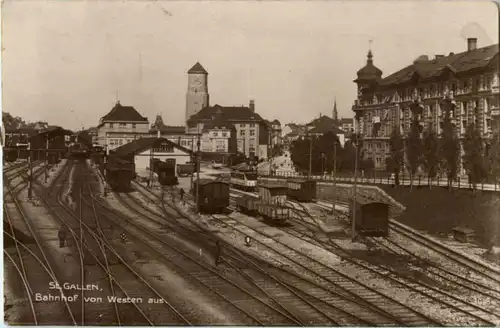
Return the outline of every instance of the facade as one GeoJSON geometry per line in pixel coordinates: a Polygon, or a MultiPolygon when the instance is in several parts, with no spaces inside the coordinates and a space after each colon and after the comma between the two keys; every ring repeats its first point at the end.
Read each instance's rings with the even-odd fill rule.
{"type": "MultiPolygon", "coordinates": [[[[255,103],[251,100],[249,106],[231,107],[217,105],[213,106],[208,106],[204,108],[196,114],[190,117],[187,127],[188,133],[193,134],[209,130],[213,127],[213,122],[223,122],[226,127],[234,126],[235,130],[235,135],[237,147],[237,151],[243,153],[249,157],[255,156],[266,159],[268,151],[268,126],[259,114],[255,113],[255,103]]],[[[228,133],[221,130],[220,133],[228,133]]]]}
{"type": "Polygon", "coordinates": [[[198,112],[205,107],[209,106],[208,79],[208,73],[198,61],[188,72],[188,87],[186,95],[186,115],[185,120],[188,121],[190,117],[198,112]]]}
{"type": "Polygon", "coordinates": [[[268,123],[270,140],[269,145],[271,149],[276,145],[281,145],[282,141],[282,130],[280,121],[276,119],[271,122],[268,123]]]}
{"type": "Polygon", "coordinates": [[[147,118],[138,113],[134,107],[130,106],[122,106],[119,101],[118,101],[108,114],[102,117],[98,126],[97,127],[97,143],[102,146],[110,150],[114,149],[131,142],[139,138],[147,137],[149,133],[149,122],[147,118]]]}
{"type": "Polygon", "coordinates": [[[384,78],[381,70],[374,66],[372,52],[369,50],[367,64],[357,72],[357,79],[353,81],[358,85],[358,96],[352,109],[355,114],[355,131],[362,135],[365,156],[373,159],[376,169],[385,169],[386,161],[390,156],[390,136],[394,128],[399,129],[404,138],[408,133],[413,115],[418,115],[423,132],[433,130],[439,135],[442,131],[444,114],[443,97],[457,104],[451,113],[459,138],[463,138],[468,125],[474,123],[479,129],[483,138],[491,137],[493,130],[499,128],[498,122],[500,117],[499,104],[498,59],[498,44],[480,48],[476,47],[477,39],[469,38],[467,45],[467,50],[457,54],[451,53],[447,56],[438,55],[433,59],[421,55],[410,65],[384,78]]]}
{"type": "Polygon", "coordinates": [[[341,118],[339,121],[339,128],[343,130],[346,134],[346,135],[350,134],[351,130],[352,132],[354,128],[354,119],[352,118],[341,118]]]}

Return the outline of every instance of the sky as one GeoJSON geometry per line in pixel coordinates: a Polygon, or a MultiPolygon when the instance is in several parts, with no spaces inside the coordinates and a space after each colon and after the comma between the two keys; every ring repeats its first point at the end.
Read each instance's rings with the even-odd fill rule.
{"type": "Polygon", "coordinates": [[[41,120],[70,129],[94,126],[113,106],[118,98],[123,105],[133,106],[152,123],[159,112],[167,125],[184,125],[188,69],[199,61],[209,73],[208,80],[210,103],[231,106],[248,105],[250,99],[255,99],[256,112],[268,120],[279,119],[282,124],[293,122],[307,122],[321,114],[331,115],[335,98],[340,117],[353,117],[351,107],[356,96],[355,73],[366,64],[366,55],[371,43],[375,64],[386,76],[410,64],[420,55],[457,53],[467,50],[466,37],[478,37],[478,48],[498,42],[498,8],[493,2],[469,1],[245,1],[156,1],[138,0],[82,1],[4,0],[2,7],[2,109],[31,122],[41,120]]]}

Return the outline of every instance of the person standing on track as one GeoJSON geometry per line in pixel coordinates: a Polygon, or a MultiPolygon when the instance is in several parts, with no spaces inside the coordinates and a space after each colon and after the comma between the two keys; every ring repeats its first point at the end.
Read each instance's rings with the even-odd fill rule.
{"type": "Polygon", "coordinates": [[[184,193],[185,193],[183,188],[181,188],[180,191],[180,200],[183,201],[184,193]]]}
{"type": "Polygon", "coordinates": [[[60,244],[60,248],[62,248],[66,246],[66,241],[68,230],[68,228],[63,224],[59,230],[58,235],[60,244]]]}
{"type": "Polygon", "coordinates": [[[217,240],[215,246],[215,264],[217,267],[220,262],[221,250],[221,246],[219,240],[217,240]]]}

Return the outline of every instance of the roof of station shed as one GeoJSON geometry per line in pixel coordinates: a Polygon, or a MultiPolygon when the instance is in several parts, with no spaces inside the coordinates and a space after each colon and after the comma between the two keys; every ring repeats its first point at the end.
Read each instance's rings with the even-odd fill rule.
{"type": "Polygon", "coordinates": [[[125,156],[134,155],[143,152],[152,148],[158,148],[163,144],[167,144],[172,146],[190,155],[192,151],[180,145],[165,138],[147,137],[149,138],[140,138],[133,141],[117,148],[113,151],[113,155],[120,156],[125,156]]]}
{"type": "Polygon", "coordinates": [[[47,136],[50,138],[55,137],[68,135],[72,135],[74,134],[72,131],[61,128],[63,127],[54,126],[56,127],[51,127],[47,129],[29,137],[29,141],[30,140],[43,136],[43,137],[47,136]]]}

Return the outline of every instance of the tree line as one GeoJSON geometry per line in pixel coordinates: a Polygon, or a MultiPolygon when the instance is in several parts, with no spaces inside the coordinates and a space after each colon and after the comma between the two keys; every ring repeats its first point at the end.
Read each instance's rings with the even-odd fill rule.
{"type": "MultiPolygon", "coordinates": [[[[413,115],[408,135],[404,139],[398,127],[394,128],[389,139],[390,155],[386,162],[386,171],[394,174],[395,182],[399,186],[400,176],[406,170],[409,174],[411,187],[416,176],[421,173],[426,174],[428,181],[444,174],[450,188],[459,175],[460,156],[470,184],[475,187],[478,183],[489,182],[499,183],[500,179],[500,133],[496,132],[492,139],[483,139],[478,126],[473,123],[468,125],[462,141],[458,138],[450,111],[446,111],[444,117],[442,131],[439,136],[431,127],[424,132],[418,115],[413,115]],[[461,155],[461,142],[464,150],[461,155]]],[[[310,168],[312,174],[332,173],[335,164],[337,172],[354,172],[356,152],[355,144],[358,148],[358,170],[367,173],[373,171],[375,166],[372,159],[364,159],[363,141],[360,135],[354,135],[342,147],[337,136],[332,131],[317,137],[312,136],[295,140],[290,147],[291,159],[298,172],[308,173],[310,168]]]]}

